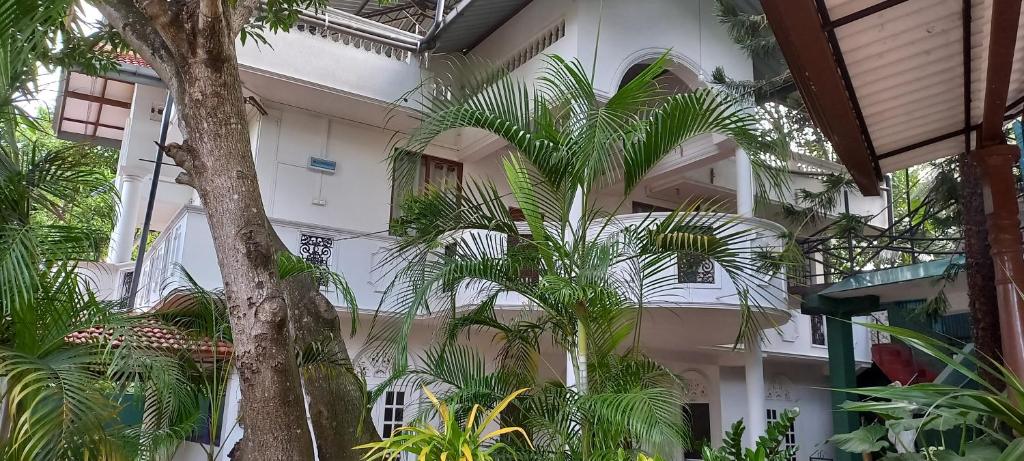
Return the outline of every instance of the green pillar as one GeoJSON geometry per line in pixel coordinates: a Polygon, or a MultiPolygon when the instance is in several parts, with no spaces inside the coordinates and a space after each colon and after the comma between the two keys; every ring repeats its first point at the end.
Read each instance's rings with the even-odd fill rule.
{"type": "MultiPolygon", "coordinates": [[[[856,373],[853,340],[853,326],[848,315],[826,316],[826,327],[829,358],[829,371],[831,388],[836,389],[856,388],[856,373]]],[[[854,413],[842,410],[839,405],[848,400],[852,399],[853,395],[839,391],[832,391],[833,417],[833,434],[849,433],[860,427],[859,417],[854,413]]],[[[836,449],[836,461],[860,461],[863,457],[859,454],[849,453],[836,449]]]]}

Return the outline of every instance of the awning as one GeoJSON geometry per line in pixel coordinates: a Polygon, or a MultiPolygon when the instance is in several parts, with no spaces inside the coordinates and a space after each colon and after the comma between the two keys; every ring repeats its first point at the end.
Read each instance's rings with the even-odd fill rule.
{"type": "Polygon", "coordinates": [[[89,76],[81,73],[71,71],[66,74],[61,86],[58,98],[58,111],[54,118],[55,132],[59,138],[77,141],[87,141],[115,148],[119,147],[124,135],[125,125],[129,117],[134,89],[134,84],[110,78],[89,76]]]}
{"type": "Polygon", "coordinates": [[[994,15],[992,10],[1020,12],[1020,0],[762,0],[762,5],[814,121],[827,136],[863,192],[876,195],[881,174],[970,150],[975,144],[972,134],[981,126],[987,85],[1008,86],[1007,97],[998,101],[1003,121],[1020,115],[1024,107],[1024,30],[1015,26],[1014,16],[994,15]],[[999,40],[994,49],[1001,58],[991,64],[1004,70],[992,75],[1009,75],[1009,82],[992,82],[987,75],[990,66],[989,41],[999,40]]]}

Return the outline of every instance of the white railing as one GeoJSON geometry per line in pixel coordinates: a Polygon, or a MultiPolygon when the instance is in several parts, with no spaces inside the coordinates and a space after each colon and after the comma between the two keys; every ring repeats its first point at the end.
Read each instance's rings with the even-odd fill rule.
{"type": "Polygon", "coordinates": [[[509,72],[513,71],[541,53],[544,50],[565,36],[565,20],[563,19],[531,40],[524,46],[515,52],[502,63],[502,67],[509,72]]]}
{"type": "MultiPolygon", "coordinates": [[[[739,288],[757,289],[757,304],[768,304],[770,308],[785,309],[787,301],[785,274],[770,275],[757,273],[752,267],[744,278],[745,287],[737,287],[728,273],[719,264],[708,261],[697,261],[690,264],[683,262],[668,265],[658,277],[675,277],[678,281],[668,289],[660,290],[653,298],[643,300],[646,305],[670,307],[675,306],[739,304],[739,288]]],[[[730,232],[747,232],[736,245],[743,258],[750,258],[752,251],[779,248],[782,243],[778,236],[785,229],[769,221],[726,214],[714,214],[702,213],[700,221],[707,223],[726,223],[730,232]]],[[[666,218],[669,213],[639,213],[616,216],[606,227],[604,221],[592,225],[588,232],[588,238],[611,238],[627,226],[652,226],[666,218]]],[[[492,231],[474,230],[454,235],[452,239],[461,240],[460,245],[481,245],[480,251],[501,257],[507,250],[507,235],[492,231]]],[[[480,302],[481,293],[488,294],[487,288],[475,285],[460,292],[455,303],[463,308],[480,302]]],[[[498,305],[509,307],[526,302],[520,295],[510,294],[499,298],[498,305]]],[[[628,285],[630,275],[628,265],[624,263],[613,268],[624,285],[628,285]]]]}
{"type": "MultiPolygon", "coordinates": [[[[393,241],[392,237],[272,218],[271,222],[279,236],[291,252],[341,275],[345,278],[357,298],[360,309],[376,311],[387,283],[378,267],[384,258],[387,246],[393,241]]],[[[174,217],[164,233],[159,236],[148,251],[143,266],[135,305],[145,308],[155,305],[173,289],[183,284],[174,267],[179,264],[203,287],[209,289],[223,286],[215,251],[204,210],[199,206],[185,205],[174,217]]],[[[343,307],[347,304],[334,287],[326,286],[321,289],[336,306],[343,307]]]]}
{"type": "Polygon", "coordinates": [[[843,173],[845,171],[842,166],[834,162],[794,152],[790,154],[789,164],[789,168],[794,171],[811,174],[843,173]]]}
{"type": "Polygon", "coordinates": [[[372,40],[343,32],[335,28],[330,27],[331,22],[329,12],[323,21],[302,17],[296,22],[292,29],[298,32],[304,32],[314,36],[380,56],[393,59],[402,62],[410,62],[412,52],[372,40]]]}

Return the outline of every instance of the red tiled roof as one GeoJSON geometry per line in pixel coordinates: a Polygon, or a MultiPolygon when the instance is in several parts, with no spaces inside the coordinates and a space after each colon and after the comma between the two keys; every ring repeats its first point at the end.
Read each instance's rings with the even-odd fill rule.
{"type": "MultiPolygon", "coordinates": [[[[215,353],[218,358],[228,358],[233,352],[231,343],[221,340],[215,345],[208,339],[197,340],[171,328],[152,321],[144,325],[131,327],[130,340],[139,341],[141,346],[170,352],[185,351],[191,351],[195,357],[201,360],[212,360],[215,353]]],[[[126,341],[125,334],[119,334],[115,337],[115,330],[107,327],[98,325],[83,330],[77,331],[65,336],[65,341],[74,344],[88,344],[92,343],[101,344],[110,343],[112,347],[118,347],[126,341]]]]}
{"type": "Polygon", "coordinates": [[[118,53],[115,58],[119,63],[134,65],[142,67],[152,67],[141,57],[133,52],[124,52],[118,53]]]}

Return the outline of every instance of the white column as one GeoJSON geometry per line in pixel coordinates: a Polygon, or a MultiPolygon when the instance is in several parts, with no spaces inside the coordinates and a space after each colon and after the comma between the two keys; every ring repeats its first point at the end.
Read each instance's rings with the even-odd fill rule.
{"type": "MultiPolygon", "coordinates": [[[[586,392],[588,385],[586,349],[586,344],[582,344],[582,352],[578,343],[587,341],[586,334],[577,335],[578,347],[576,351],[568,351],[566,365],[566,387],[576,387],[579,392],[586,392]]],[[[585,225],[583,222],[584,204],[585,199],[582,187],[578,187],[568,214],[569,226],[564,237],[565,241],[571,245],[576,231],[581,235],[585,235],[581,227],[585,225]]]]}
{"type": "MultiPolygon", "coordinates": [[[[745,441],[749,447],[753,447],[757,438],[765,434],[766,430],[765,386],[763,366],[763,357],[760,343],[756,341],[751,344],[745,345],[745,377],[746,397],[748,409],[745,421],[747,429],[745,436],[745,441]]],[[[737,149],[735,154],[736,170],[736,192],[737,214],[746,217],[752,217],[754,213],[754,194],[752,165],[748,154],[741,149],[737,149]]]]}
{"type": "Polygon", "coordinates": [[[753,447],[757,438],[765,434],[767,429],[765,399],[765,386],[763,366],[763,357],[760,344],[756,342],[746,346],[745,369],[746,397],[748,409],[745,424],[747,428],[745,435],[745,441],[748,447],[753,447]]]}
{"type": "Polygon", "coordinates": [[[752,166],[749,155],[744,150],[737,148],[735,156],[736,170],[736,192],[737,214],[743,216],[752,217],[754,213],[754,190],[752,166]]]}
{"type": "Polygon", "coordinates": [[[135,231],[139,216],[139,210],[142,197],[142,177],[126,175],[122,177],[120,191],[120,203],[117,220],[110,241],[107,260],[111,263],[122,263],[130,261],[134,244],[135,231]]]}

